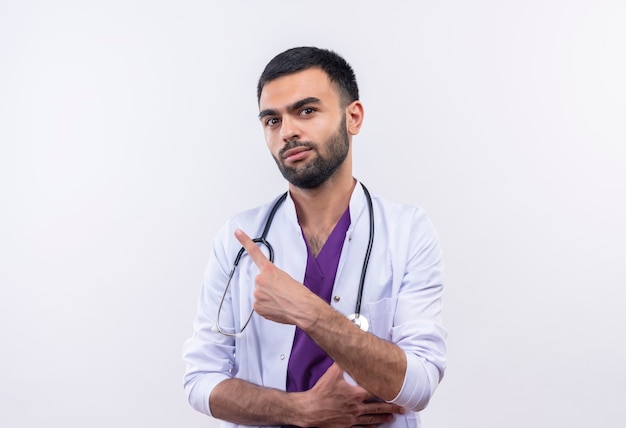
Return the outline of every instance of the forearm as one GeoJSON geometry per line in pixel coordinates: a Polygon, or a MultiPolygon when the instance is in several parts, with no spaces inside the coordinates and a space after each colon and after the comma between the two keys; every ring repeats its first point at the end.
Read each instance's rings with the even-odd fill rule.
{"type": "Polygon", "coordinates": [[[243,425],[260,425],[264,426],[281,425],[297,425],[302,426],[302,418],[301,409],[304,409],[305,401],[302,393],[289,393],[271,388],[262,387],[240,379],[231,378],[223,381],[216,386],[210,394],[209,403],[211,413],[215,418],[243,425]]]}
{"type": "Polygon", "coordinates": [[[407,366],[406,356],[403,350],[396,345],[365,332],[356,326],[344,316],[327,305],[320,299],[315,299],[309,308],[313,309],[314,317],[304,321],[301,327],[343,369],[360,385],[383,400],[392,400],[397,396],[402,387],[407,366]]]}
{"type": "Polygon", "coordinates": [[[303,392],[285,392],[274,389],[261,387],[239,379],[227,379],[216,386],[210,396],[209,403],[213,417],[243,425],[260,425],[264,426],[281,425],[293,425],[305,427],[333,427],[376,426],[393,420],[393,415],[406,413],[404,408],[393,404],[378,402],[370,402],[372,395],[362,387],[348,384],[344,378],[343,371],[334,363],[310,390],[303,392]]]}

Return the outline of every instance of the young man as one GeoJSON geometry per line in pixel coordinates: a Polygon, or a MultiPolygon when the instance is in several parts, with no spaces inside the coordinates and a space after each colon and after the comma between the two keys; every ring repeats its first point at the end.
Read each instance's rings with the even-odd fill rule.
{"type": "Polygon", "coordinates": [[[445,330],[441,325],[442,263],[436,234],[421,208],[394,204],[372,195],[352,175],[352,136],[359,133],[364,114],[354,74],[345,60],[333,52],[316,48],[294,48],[277,55],[266,67],[258,83],[259,117],[269,150],[290,187],[287,197],[232,217],[218,235],[205,276],[192,338],[185,344],[184,357],[186,361],[185,388],[191,405],[197,410],[234,425],[354,426],[367,425],[420,426],[417,412],[426,406],[445,370],[445,330]],[[270,252],[247,236],[263,236],[272,248],[273,263],[267,258],[270,252]],[[238,258],[242,245],[246,251],[238,258]]]}

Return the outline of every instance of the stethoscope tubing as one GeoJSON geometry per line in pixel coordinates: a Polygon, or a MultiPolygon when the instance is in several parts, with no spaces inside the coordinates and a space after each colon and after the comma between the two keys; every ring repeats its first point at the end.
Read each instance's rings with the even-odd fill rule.
{"type": "MultiPolygon", "coordinates": [[[[220,322],[221,311],[228,289],[230,285],[236,269],[245,251],[245,247],[241,247],[235,259],[231,270],[229,274],[228,280],[218,308],[216,327],[217,331],[223,335],[231,337],[236,337],[243,332],[249,323],[254,313],[253,309],[247,319],[239,333],[229,333],[222,330],[220,322]]],[[[275,203],[271,210],[265,223],[264,229],[260,237],[251,240],[255,243],[259,243],[265,246],[268,250],[268,258],[273,264],[274,258],[274,252],[273,248],[266,238],[270,228],[271,224],[279,206],[285,201],[288,193],[286,191],[275,203]]]]}
{"type": "Polygon", "coordinates": [[[355,307],[355,319],[358,320],[360,316],[361,307],[365,278],[373,246],[374,233],[373,206],[371,196],[367,188],[361,183],[363,189],[365,194],[370,218],[369,227],[369,238],[360,278],[356,304],[355,307]]]}
{"type": "MultiPolygon", "coordinates": [[[[356,304],[355,307],[355,313],[349,317],[356,324],[360,326],[360,314],[366,274],[373,246],[374,234],[373,203],[369,192],[363,183],[360,183],[365,193],[369,214],[369,238],[360,278],[356,304]]],[[[237,254],[235,259],[223,294],[218,309],[215,329],[223,335],[231,337],[239,337],[243,332],[251,320],[254,313],[254,308],[250,313],[246,321],[238,333],[229,333],[222,330],[220,320],[221,310],[235,271],[246,249],[242,247],[237,254]]],[[[268,250],[268,258],[273,264],[274,258],[274,252],[273,248],[266,238],[276,213],[280,206],[286,199],[288,192],[284,192],[277,200],[273,206],[266,220],[264,228],[260,237],[252,239],[253,242],[264,245],[268,250]]],[[[365,326],[367,324],[365,319],[365,326]]]]}

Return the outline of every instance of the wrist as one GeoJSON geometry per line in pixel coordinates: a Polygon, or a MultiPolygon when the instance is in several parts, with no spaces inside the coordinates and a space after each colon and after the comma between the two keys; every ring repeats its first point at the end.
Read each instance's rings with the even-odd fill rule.
{"type": "Polygon", "coordinates": [[[330,308],[326,302],[310,291],[307,296],[303,301],[294,317],[295,319],[295,325],[307,333],[316,326],[321,318],[324,311],[330,308]]]}
{"type": "Polygon", "coordinates": [[[306,427],[313,426],[312,421],[310,419],[310,413],[309,409],[311,404],[310,393],[308,390],[303,392],[296,392],[288,393],[288,398],[292,405],[291,407],[293,411],[290,418],[289,424],[301,427],[306,427]]]}

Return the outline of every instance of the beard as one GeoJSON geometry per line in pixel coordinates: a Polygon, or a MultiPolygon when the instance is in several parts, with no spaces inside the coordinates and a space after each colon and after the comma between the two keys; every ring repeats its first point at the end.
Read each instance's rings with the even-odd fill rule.
{"type": "Polygon", "coordinates": [[[327,181],[337,170],[342,165],[348,154],[350,145],[349,138],[346,127],[346,118],[344,114],[343,120],[336,133],[327,140],[325,145],[328,151],[327,157],[323,157],[319,152],[317,143],[303,141],[291,140],[280,150],[278,157],[274,156],[275,161],[284,178],[290,183],[298,188],[307,189],[313,189],[318,187],[327,181]],[[283,155],[286,151],[296,147],[307,147],[314,151],[318,156],[302,166],[292,167],[288,167],[281,162],[283,155]]]}

